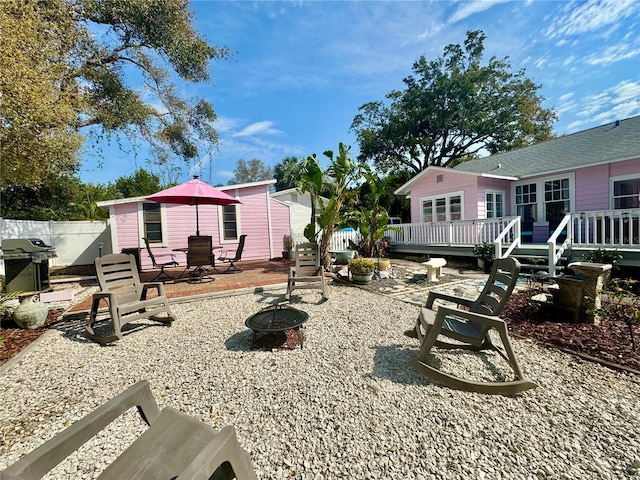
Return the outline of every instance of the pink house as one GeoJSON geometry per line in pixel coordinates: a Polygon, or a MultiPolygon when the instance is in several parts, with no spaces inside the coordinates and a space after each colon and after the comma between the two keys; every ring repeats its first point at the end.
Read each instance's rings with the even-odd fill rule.
{"type": "MultiPolygon", "coordinates": [[[[213,244],[233,251],[237,248],[240,235],[247,234],[242,260],[263,260],[281,256],[283,236],[290,234],[289,206],[269,196],[269,188],[276,180],[263,181],[217,188],[239,200],[240,204],[226,206],[202,205],[198,206],[200,235],[209,235],[213,237],[213,244]]],[[[187,237],[196,233],[196,212],[194,206],[150,202],[143,197],[98,202],[98,206],[108,208],[113,252],[120,252],[124,249],[139,249],[142,270],[153,268],[142,237],[149,238],[154,255],[159,263],[173,258],[182,265],[186,264],[185,254],[174,249],[187,247],[187,237]]]]}
{"type": "Polygon", "coordinates": [[[576,260],[583,252],[597,248],[616,249],[625,255],[622,263],[640,266],[640,115],[508,152],[468,161],[453,168],[428,167],[394,192],[410,198],[412,223],[401,225],[404,233],[394,236],[394,250],[433,253],[469,253],[474,243],[495,242],[498,257],[510,254],[543,255],[554,264],[562,256],[576,260]]]}

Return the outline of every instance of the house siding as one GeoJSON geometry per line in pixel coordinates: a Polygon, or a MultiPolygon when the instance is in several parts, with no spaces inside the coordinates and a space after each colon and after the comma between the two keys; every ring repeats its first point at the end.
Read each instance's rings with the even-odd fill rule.
{"type": "Polygon", "coordinates": [[[299,241],[304,238],[304,230],[311,218],[311,201],[309,193],[291,192],[285,193],[277,192],[273,196],[278,200],[288,205],[290,209],[290,232],[294,239],[299,241]]]}
{"type": "Polygon", "coordinates": [[[115,217],[111,224],[115,231],[117,240],[113,246],[114,252],[119,253],[124,248],[134,248],[139,247],[140,238],[138,222],[138,210],[137,203],[115,205],[113,209],[115,217]]]}
{"type": "Polygon", "coordinates": [[[499,191],[504,192],[504,216],[511,216],[511,190],[509,181],[500,179],[480,177],[476,177],[478,185],[476,192],[477,193],[476,216],[473,216],[472,210],[470,209],[471,216],[464,218],[471,219],[475,218],[482,219],[486,219],[486,191],[499,191]]]}
{"type": "Polygon", "coordinates": [[[575,180],[576,184],[575,195],[575,202],[573,210],[575,212],[609,209],[609,165],[606,164],[582,169],[576,171],[575,180]]]}
{"type": "MultiPolygon", "coordinates": [[[[271,258],[269,232],[269,226],[267,212],[268,190],[266,186],[261,185],[259,186],[225,191],[242,202],[237,208],[238,218],[238,235],[246,234],[247,236],[243,253],[243,259],[248,260],[266,259],[271,258]]],[[[229,242],[219,241],[218,245],[223,245],[225,250],[231,250],[235,251],[238,241],[229,242]]],[[[217,238],[220,239],[220,230],[221,226],[216,226],[217,234],[217,238]]],[[[220,214],[222,211],[222,207],[218,207],[220,214]]]]}
{"type": "Polygon", "coordinates": [[[280,257],[282,253],[284,237],[291,234],[290,221],[289,222],[290,212],[290,207],[280,201],[270,199],[270,204],[272,220],[273,254],[272,252],[272,257],[280,257]]]}
{"type": "Polygon", "coordinates": [[[477,214],[477,192],[476,177],[452,172],[439,172],[436,174],[430,175],[417,185],[411,191],[411,223],[422,223],[421,199],[427,198],[459,191],[464,191],[463,208],[462,215],[463,219],[474,218],[477,214]],[[440,175],[442,179],[439,183],[437,180],[440,175]]]}

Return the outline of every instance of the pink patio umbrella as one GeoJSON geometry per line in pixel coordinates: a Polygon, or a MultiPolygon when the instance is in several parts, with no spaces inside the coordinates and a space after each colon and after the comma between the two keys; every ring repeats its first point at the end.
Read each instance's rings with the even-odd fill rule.
{"type": "Polygon", "coordinates": [[[147,197],[145,199],[161,203],[166,203],[196,205],[196,235],[199,236],[198,204],[224,205],[237,204],[241,202],[223,191],[219,190],[204,182],[199,180],[197,175],[192,180],[170,188],[161,191],[147,197]]]}

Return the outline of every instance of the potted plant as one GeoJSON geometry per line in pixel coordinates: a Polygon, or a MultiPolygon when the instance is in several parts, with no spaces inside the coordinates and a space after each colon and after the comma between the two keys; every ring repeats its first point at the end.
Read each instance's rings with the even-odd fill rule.
{"type": "Polygon", "coordinates": [[[493,243],[484,242],[477,244],[473,247],[473,253],[478,259],[478,266],[483,269],[484,272],[489,272],[491,268],[494,258],[495,249],[495,245],[493,243]]]}
{"type": "Polygon", "coordinates": [[[294,243],[293,239],[291,235],[286,235],[283,240],[283,246],[282,257],[285,259],[292,259],[293,257],[293,253],[294,243]]]}
{"type": "Polygon", "coordinates": [[[354,283],[362,285],[368,284],[371,281],[375,267],[374,261],[368,258],[360,257],[348,260],[349,269],[354,283]]]}

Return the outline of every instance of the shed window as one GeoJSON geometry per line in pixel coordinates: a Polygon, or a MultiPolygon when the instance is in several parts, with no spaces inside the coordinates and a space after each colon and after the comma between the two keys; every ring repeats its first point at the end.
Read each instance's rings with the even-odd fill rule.
{"type": "Polygon", "coordinates": [[[156,203],[143,203],[143,216],[145,237],[149,240],[150,243],[162,243],[162,228],[160,204],[156,203]]]}
{"type": "Polygon", "coordinates": [[[237,216],[236,205],[228,205],[223,207],[223,240],[238,240],[238,233],[237,216]]]}

